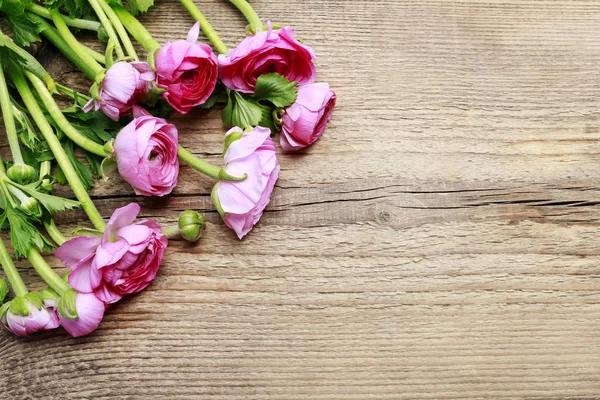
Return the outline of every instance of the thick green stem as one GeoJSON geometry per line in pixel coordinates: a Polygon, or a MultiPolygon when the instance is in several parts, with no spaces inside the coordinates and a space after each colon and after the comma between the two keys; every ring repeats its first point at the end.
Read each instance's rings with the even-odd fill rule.
{"type": "MultiPolygon", "coordinates": [[[[14,165],[20,165],[24,163],[19,143],[13,112],[13,107],[8,90],[7,82],[6,81],[2,64],[0,62],[0,104],[3,116],[5,128],[9,144],[13,159],[14,165]]],[[[47,90],[45,84],[40,81],[46,90],[47,90]]]]}
{"type": "Polygon", "coordinates": [[[137,62],[139,59],[134,48],[132,43],[123,25],[116,14],[108,3],[104,0],[98,0],[98,2],[116,30],[129,56],[133,58],[137,62]]]}
{"type": "Polygon", "coordinates": [[[247,177],[247,173],[242,177],[237,177],[227,174],[224,168],[220,168],[198,158],[180,145],[178,147],[178,156],[180,160],[186,163],[199,172],[209,177],[219,181],[221,180],[232,181],[244,181],[247,177]]]}
{"type": "Polygon", "coordinates": [[[48,90],[47,90],[42,81],[30,72],[26,72],[27,79],[29,79],[52,118],[67,137],[72,140],[75,144],[89,152],[106,158],[108,155],[104,149],[103,145],[99,144],[84,136],[72,126],[66,118],[48,90]]]}
{"type": "Polygon", "coordinates": [[[48,264],[37,250],[33,248],[30,248],[27,258],[41,278],[55,291],[61,296],[67,291],[71,289],[71,286],[62,279],[48,264]]]}
{"type": "Polygon", "coordinates": [[[103,231],[105,227],[104,221],[93,203],[57,137],[48,121],[40,108],[23,75],[17,67],[11,66],[9,71],[15,86],[19,92],[23,101],[49,146],[72,189],[75,195],[82,205],[82,207],[90,219],[92,223],[98,230],[103,231]]]}
{"type": "Polygon", "coordinates": [[[159,43],[153,39],[151,35],[143,25],[132,15],[119,4],[117,3],[112,3],[111,6],[115,14],[131,35],[141,45],[146,49],[149,54],[151,54],[161,48],[159,43]]]}
{"type": "Polygon", "coordinates": [[[89,55],[97,62],[102,65],[106,64],[106,59],[104,55],[84,45],[82,45],[82,46],[89,55]]]}
{"type": "Polygon", "coordinates": [[[218,53],[227,53],[227,47],[220,38],[212,26],[206,18],[195,4],[193,0],[180,0],[181,3],[191,16],[196,20],[200,22],[200,27],[203,32],[216,49],[218,53]]]}
{"type": "Polygon", "coordinates": [[[175,225],[170,227],[164,228],[163,229],[162,233],[169,239],[174,239],[180,237],[180,230],[179,226],[175,225]]]}
{"type": "MultiPolygon", "coordinates": [[[[67,25],[75,28],[94,31],[98,31],[100,27],[100,23],[96,21],[81,19],[72,18],[67,16],[63,16],[64,21],[67,25]]],[[[32,3],[27,6],[27,10],[28,10],[37,15],[47,19],[52,19],[50,10],[49,10],[42,6],[32,3]]]]}
{"type": "Polygon", "coordinates": [[[0,239],[0,262],[12,288],[16,296],[22,296],[27,295],[28,291],[18,271],[11,258],[5,245],[3,240],[0,239]]]}
{"type": "Polygon", "coordinates": [[[97,74],[103,71],[103,67],[98,63],[95,60],[83,47],[70,31],[63,19],[61,14],[55,9],[50,11],[54,23],[58,32],[62,38],[76,55],[92,70],[97,74]]]}
{"type": "Polygon", "coordinates": [[[118,36],[111,22],[105,13],[99,1],[105,1],[103,0],[89,0],[89,2],[105,30],[109,38],[113,40],[115,44],[115,49],[118,60],[126,57],[120,44],[118,36]]]}
{"type": "Polygon", "coordinates": [[[247,20],[249,22],[250,26],[254,32],[258,32],[263,28],[263,24],[260,19],[260,18],[249,3],[245,0],[229,0],[244,16],[247,20]]]}
{"type": "Polygon", "coordinates": [[[180,160],[186,163],[196,170],[207,176],[212,178],[216,180],[220,180],[220,173],[221,169],[206,162],[198,158],[186,149],[179,145],[178,148],[178,155],[180,160]]]}
{"type": "Polygon", "coordinates": [[[55,243],[59,245],[59,246],[66,242],[66,238],[65,237],[60,231],[56,225],[53,219],[51,219],[50,222],[46,222],[45,221],[44,226],[46,230],[55,243]]]}
{"type": "Polygon", "coordinates": [[[28,17],[41,26],[43,35],[64,55],[79,69],[90,79],[94,80],[97,74],[102,70],[89,66],[81,59],[78,54],[63,38],[54,27],[53,27],[42,18],[37,15],[28,12],[28,17]]]}

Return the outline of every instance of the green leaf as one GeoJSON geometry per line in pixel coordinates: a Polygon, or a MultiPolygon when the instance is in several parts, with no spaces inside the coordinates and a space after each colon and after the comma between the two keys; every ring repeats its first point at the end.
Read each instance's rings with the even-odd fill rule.
{"type": "Polygon", "coordinates": [[[294,103],[297,97],[297,82],[291,82],[281,75],[277,73],[270,73],[272,74],[261,75],[257,80],[255,91],[253,98],[258,101],[268,101],[277,107],[286,107],[294,103]]]}
{"type": "Polygon", "coordinates": [[[154,5],[154,0],[125,0],[129,3],[131,11],[131,14],[135,16],[139,13],[144,13],[148,11],[148,9],[154,5]]]}
{"type": "Polygon", "coordinates": [[[269,128],[270,129],[272,134],[273,134],[278,131],[273,120],[273,113],[274,107],[269,106],[261,104],[262,117],[259,123],[260,126],[265,128],[269,128]]]}
{"type": "Polygon", "coordinates": [[[235,103],[232,114],[232,125],[245,129],[251,127],[257,126],[261,120],[263,116],[261,107],[258,103],[246,98],[237,92],[234,92],[235,98],[235,103]]]}
{"type": "Polygon", "coordinates": [[[30,196],[38,200],[41,204],[47,210],[51,213],[60,211],[77,209],[80,205],[80,203],[76,201],[42,193],[28,186],[17,184],[13,182],[7,182],[11,185],[17,188],[26,193],[30,196]]]}
{"type": "Polygon", "coordinates": [[[76,156],[73,149],[73,143],[69,140],[64,140],[62,143],[64,149],[67,155],[85,188],[88,190],[92,189],[94,186],[94,181],[92,172],[89,167],[80,161],[76,156]]]}
{"type": "MultiPolygon", "coordinates": [[[[50,91],[54,93],[55,87],[54,81],[48,73],[35,57],[17,45],[7,36],[1,33],[0,34],[0,47],[4,48],[10,52],[9,57],[19,67],[29,71],[45,82],[50,91]]],[[[6,54],[2,57],[5,58],[6,54]]]]}
{"type": "Polygon", "coordinates": [[[13,33],[14,37],[14,42],[18,45],[22,47],[28,46],[35,42],[40,42],[41,38],[38,35],[42,30],[39,24],[29,19],[25,14],[14,16],[9,15],[5,17],[6,24],[13,33]]]}
{"type": "Polygon", "coordinates": [[[229,127],[233,126],[233,122],[232,124],[233,119],[232,114],[233,116],[233,101],[231,97],[231,92],[228,88],[227,91],[227,103],[225,108],[223,109],[222,114],[222,119],[224,126],[229,127]]]}
{"type": "Polygon", "coordinates": [[[34,246],[41,251],[51,250],[53,247],[51,243],[40,234],[24,213],[9,206],[6,210],[3,217],[8,219],[10,230],[10,237],[16,258],[28,254],[29,249],[34,246]]]}
{"type": "Polygon", "coordinates": [[[9,290],[8,285],[6,281],[2,279],[0,279],[0,304],[2,304],[4,300],[4,299],[8,293],[9,290]]]}

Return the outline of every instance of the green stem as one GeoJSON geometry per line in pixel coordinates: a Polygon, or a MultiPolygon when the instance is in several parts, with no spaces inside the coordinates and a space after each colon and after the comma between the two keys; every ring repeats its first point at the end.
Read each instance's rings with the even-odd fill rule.
{"type": "MultiPolygon", "coordinates": [[[[75,28],[94,31],[98,31],[100,27],[100,23],[96,21],[81,19],[72,18],[67,16],[63,16],[64,21],[67,25],[75,28]]],[[[47,19],[52,19],[50,10],[49,10],[42,6],[32,3],[27,6],[27,10],[28,10],[37,15],[47,19]]]]}
{"type": "Polygon", "coordinates": [[[116,16],[135,40],[146,49],[149,54],[151,54],[161,48],[160,44],[156,41],[142,24],[132,15],[119,4],[114,1],[111,6],[116,16]]]}
{"type": "Polygon", "coordinates": [[[62,279],[48,264],[37,250],[33,248],[30,248],[27,258],[41,278],[55,291],[61,296],[67,291],[71,289],[71,286],[62,279]]]}
{"type": "Polygon", "coordinates": [[[22,296],[27,295],[28,291],[18,271],[11,258],[5,245],[3,240],[0,239],[0,262],[7,277],[16,296],[22,296]]]}
{"type": "Polygon", "coordinates": [[[56,87],[59,92],[70,97],[70,98],[74,100],[77,98],[79,101],[79,105],[83,107],[91,98],[85,95],[56,82],[56,87]]]}
{"type": "Polygon", "coordinates": [[[91,5],[99,19],[107,34],[109,38],[113,40],[115,44],[115,49],[118,59],[121,59],[125,57],[125,55],[122,48],[117,34],[111,22],[105,13],[99,1],[105,1],[103,0],[89,0],[89,4],[91,5]]]}
{"type": "Polygon", "coordinates": [[[175,225],[167,228],[163,228],[163,229],[162,233],[169,239],[174,239],[180,237],[180,230],[179,226],[175,225]]]}
{"type": "Polygon", "coordinates": [[[58,32],[62,38],[71,49],[91,70],[95,72],[94,76],[103,71],[103,67],[98,63],[94,59],[82,46],[69,30],[63,19],[61,14],[56,9],[52,9],[50,12],[54,23],[58,32]]]}
{"type": "Polygon", "coordinates": [[[200,22],[200,27],[203,32],[216,49],[218,53],[227,53],[227,47],[220,38],[212,26],[206,18],[195,4],[193,0],[180,0],[181,3],[191,16],[196,20],[200,22]]]}
{"type": "Polygon", "coordinates": [[[242,13],[249,23],[251,28],[255,32],[262,30],[263,24],[260,19],[260,18],[249,3],[245,0],[228,0],[242,13]]]}
{"type": "Polygon", "coordinates": [[[87,53],[97,62],[102,65],[106,64],[106,59],[104,55],[82,44],[82,46],[87,53]]]}
{"type": "Polygon", "coordinates": [[[27,13],[28,17],[40,25],[42,29],[41,33],[64,55],[79,69],[90,79],[94,80],[100,70],[89,66],[80,58],[78,54],[63,38],[61,34],[53,27],[42,18],[37,15],[31,13],[27,13]]]}
{"type": "MultiPolygon", "coordinates": [[[[8,88],[2,64],[0,62],[0,104],[3,116],[5,128],[14,164],[19,165],[24,164],[15,123],[12,107],[12,102],[9,95],[8,88]]],[[[43,82],[42,85],[47,90],[43,82]]]]}
{"type": "Polygon", "coordinates": [[[178,148],[178,156],[180,160],[186,163],[196,170],[213,179],[217,180],[221,179],[219,177],[221,169],[206,162],[198,158],[186,149],[179,145],[178,148]]]}
{"type": "Polygon", "coordinates": [[[50,222],[44,222],[44,226],[46,230],[55,243],[59,245],[59,246],[66,242],[66,238],[65,237],[60,231],[56,225],[53,219],[50,219],[50,222]]]}
{"type": "Polygon", "coordinates": [[[23,101],[49,146],[77,198],[96,229],[103,231],[105,227],[104,220],[94,205],[79,177],[52,128],[39,106],[23,75],[17,67],[11,66],[9,71],[15,86],[19,92],[23,101]]]}
{"type": "Polygon", "coordinates": [[[78,146],[91,153],[104,157],[108,156],[103,146],[84,136],[72,126],[66,118],[48,90],[47,90],[42,81],[30,72],[26,72],[27,79],[29,79],[52,118],[56,123],[64,134],[78,146]]]}
{"type": "Polygon", "coordinates": [[[247,175],[242,177],[238,177],[232,176],[226,173],[224,168],[220,168],[213,165],[198,158],[186,149],[179,145],[178,148],[178,156],[180,160],[186,163],[199,172],[213,179],[220,181],[220,180],[235,181],[242,181],[246,179],[247,175]]]}
{"type": "Polygon", "coordinates": [[[104,0],[98,0],[99,3],[107,16],[116,30],[129,56],[133,58],[136,62],[139,60],[133,45],[123,25],[116,14],[108,3],[104,0]]]}

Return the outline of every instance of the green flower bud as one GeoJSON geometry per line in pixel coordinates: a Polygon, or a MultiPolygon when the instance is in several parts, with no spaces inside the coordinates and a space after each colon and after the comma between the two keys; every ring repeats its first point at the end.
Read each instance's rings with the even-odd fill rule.
{"type": "Polygon", "coordinates": [[[26,197],[28,198],[23,199],[20,204],[18,208],[24,212],[25,214],[35,216],[41,216],[42,212],[40,205],[37,199],[36,199],[32,197],[26,197]]]}
{"type": "Polygon", "coordinates": [[[17,164],[19,165],[14,165],[8,169],[7,174],[10,179],[15,182],[21,184],[26,184],[31,182],[35,177],[35,169],[29,165],[23,164],[17,164]]]}
{"type": "Polygon", "coordinates": [[[182,238],[190,242],[195,242],[201,238],[205,227],[205,219],[203,215],[194,211],[190,210],[186,210],[180,214],[178,222],[179,229],[181,234],[182,238]]]}
{"type": "Polygon", "coordinates": [[[68,289],[63,295],[60,299],[58,305],[58,310],[60,314],[67,318],[75,321],[78,317],[76,306],[76,302],[77,292],[73,289],[68,289]]]}

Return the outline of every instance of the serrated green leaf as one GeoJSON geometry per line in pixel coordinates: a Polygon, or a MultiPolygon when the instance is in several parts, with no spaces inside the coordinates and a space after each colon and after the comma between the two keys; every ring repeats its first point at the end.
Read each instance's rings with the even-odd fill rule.
{"type": "Polygon", "coordinates": [[[232,125],[237,126],[243,129],[256,126],[258,125],[262,118],[262,111],[261,107],[258,103],[246,98],[237,92],[234,92],[235,98],[235,103],[233,107],[232,118],[232,125]]]}
{"type": "Polygon", "coordinates": [[[274,134],[277,130],[277,129],[273,120],[273,112],[274,108],[270,106],[264,105],[261,104],[262,117],[259,123],[260,126],[265,128],[269,128],[270,129],[272,134],[274,134]]]}
{"type": "Polygon", "coordinates": [[[22,47],[28,46],[33,43],[42,41],[39,35],[42,29],[39,24],[29,19],[25,14],[14,16],[7,15],[5,18],[6,23],[11,31],[13,32],[14,42],[18,45],[22,47]]]}
{"type": "Polygon", "coordinates": [[[28,186],[21,185],[13,182],[8,182],[10,185],[15,187],[26,193],[30,196],[38,200],[45,209],[52,213],[60,211],[76,209],[80,207],[80,203],[76,201],[42,193],[28,186]]]}
{"type": "Polygon", "coordinates": [[[54,246],[45,238],[39,232],[24,213],[9,206],[6,209],[4,214],[8,220],[10,229],[10,237],[14,252],[16,258],[27,254],[30,248],[34,246],[41,251],[51,250],[54,246]]]}
{"type": "Polygon", "coordinates": [[[272,74],[261,75],[257,80],[254,94],[252,98],[258,101],[268,101],[277,107],[286,107],[294,103],[297,97],[297,82],[291,82],[283,76],[277,73],[270,73],[272,74]]]}
{"type": "Polygon", "coordinates": [[[154,5],[154,0],[126,0],[127,2],[130,6],[131,14],[135,16],[139,13],[144,13],[148,11],[148,9],[154,5]]]}

